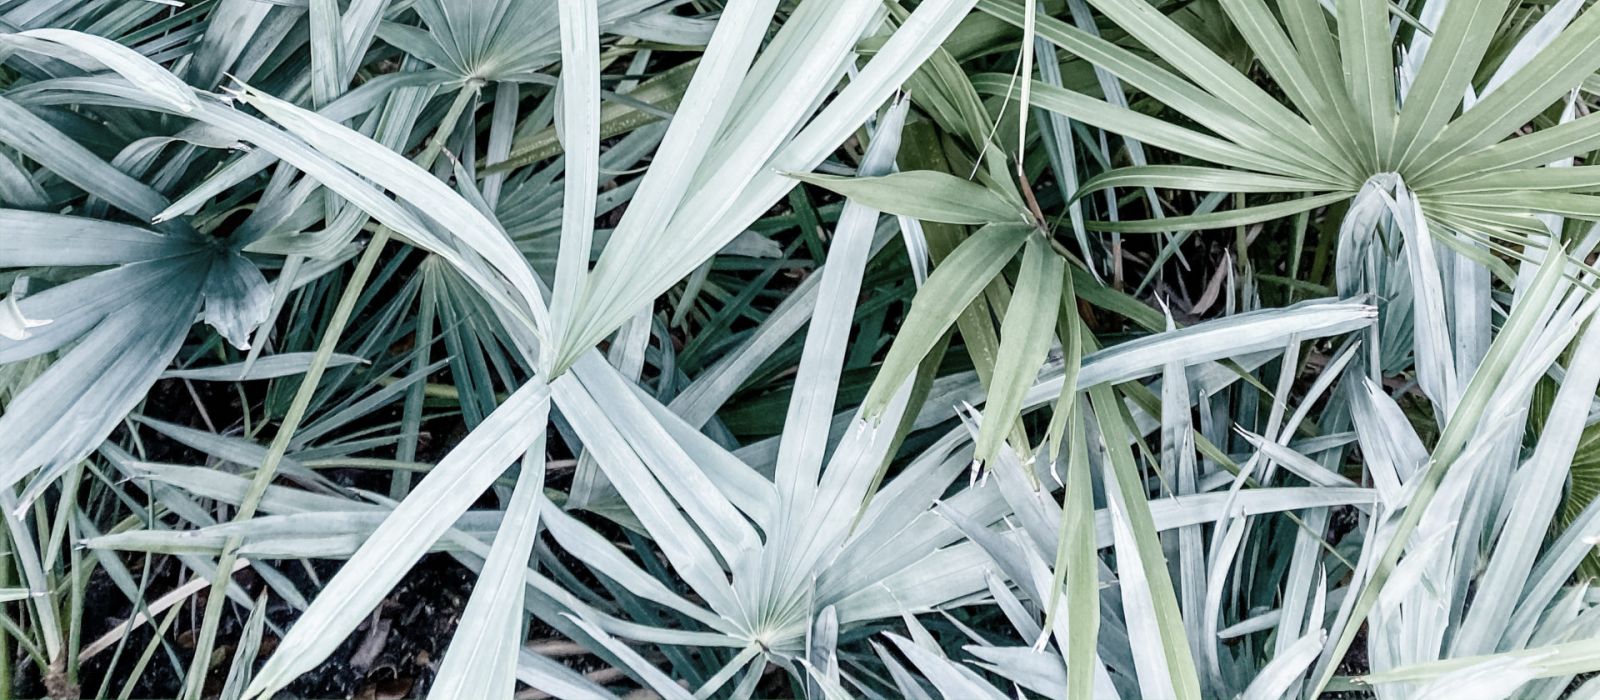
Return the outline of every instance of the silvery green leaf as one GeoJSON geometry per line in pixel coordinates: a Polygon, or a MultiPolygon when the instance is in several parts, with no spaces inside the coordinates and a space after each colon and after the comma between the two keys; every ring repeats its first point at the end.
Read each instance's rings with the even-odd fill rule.
{"type": "Polygon", "coordinates": [[[623,660],[629,670],[644,682],[647,687],[660,694],[668,700],[695,700],[694,696],[688,692],[630,648],[590,620],[569,616],[571,621],[597,640],[615,655],[623,660]]]}
{"type": "Polygon", "coordinates": [[[520,388],[436,466],[393,511],[388,518],[336,576],[332,578],[284,638],[283,642],[258,672],[246,692],[246,698],[269,696],[330,654],[342,638],[357,625],[437,538],[441,536],[518,454],[523,454],[544,432],[538,420],[548,408],[549,386],[536,380],[520,388]]]}
{"type": "MultiPolygon", "coordinates": [[[[510,699],[515,694],[518,654],[523,632],[522,616],[507,611],[521,611],[525,587],[523,572],[527,565],[538,531],[545,476],[545,433],[541,432],[522,460],[519,476],[491,549],[429,692],[430,698],[474,697],[510,699]]],[[[538,414],[534,422],[543,423],[547,417],[538,414]]]]}
{"type": "Polygon", "coordinates": [[[614,25],[610,30],[618,34],[663,43],[689,46],[702,45],[708,42],[714,30],[714,23],[704,20],[676,16],[665,11],[646,14],[614,25]]]}
{"type": "MultiPolygon", "coordinates": [[[[823,267],[815,307],[796,373],[796,391],[792,393],[785,417],[785,430],[780,443],[773,479],[787,527],[814,505],[845,360],[850,332],[880,213],[868,203],[851,199],[847,202],[837,225],[827,264],[823,267]]],[[[866,173],[888,172],[910,102],[903,99],[891,109],[862,166],[866,173]]]]}
{"type": "Polygon", "coordinates": [[[724,619],[709,612],[673,591],[629,560],[626,555],[603,537],[552,504],[546,503],[540,506],[545,513],[544,520],[551,536],[565,548],[583,559],[586,565],[626,586],[635,595],[686,615],[712,627],[732,631],[724,619]]]}
{"type": "Polygon", "coordinates": [[[63,133],[16,102],[0,96],[0,142],[8,145],[81,188],[144,220],[150,220],[167,205],[166,199],[152,188],[115,168],[63,133]]]}
{"type": "MultiPolygon", "coordinates": [[[[380,507],[364,509],[356,502],[337,510],[327,509],[318,511],[265,515],[244,523],[225,523],[194,530],[134,530],[84,539],[83,545],[89,548],[176,554],[216,552],[231,536],[240,538],[240,554],[266,559],[307,558],[348,559],[382,525],[388,510],[380,507]]],[[[455,524],[455,529],[462,536],[490,542],[505,514],[501,511],[474,511],[455,524]]],[[[464,551],[461,539],[437,541],[429,551],[464,551]]]]}
{"type": "Polygon", "coordinates": [[[49,204],[45,193],[26,171],[11,158],[12,157],[0,157],[0,197],[14,207],[32,210],[45,210],[49,204]]]}
{"type": "Polygon", "coordinates": [[[517,665],[517,677],[519,681],[533,688],[552,694],[552,696],[574,700],[616,700],[615,696],[599,685],[579,674],[567,666],[530,651],[522,650],[517,665]]]}
{"type": "MultiPolygon", "coordinates": [[[[670,408],[686,422],[698,426],[710,419],[712,412],[721,407],[772,353],[808,322],[814,310],[823,274],[809,274],[745,341],[706,370],[670,402],[670,408]]],[[[891,225],[881,221],[874,234],[873,247],[874,254],[885,245],[891,234],[891,225]]]]}
{"type": "Polygon", "coordinates": [[[907,700],[933,700],[920,683],[917,677],[908,670],[890,652],[877,642],[871,642],[874,652],[885,665],[896,688],[907,700]]]}
{"type": "Polygon", "coordinates": [[[807,697],[834,697],[836,693],[824,691],[823,685],[837,687],[840,682],[840,673],[837,647],[839,630],[837,613],[834,607],[829,606],[819,613],[809,635],[806,663],[809,672],[807,678],[807,697]]]}
{"type": "MultiPolygon", "coordinates": [[[[134,416],[134,420],[155,430],[185,445],[218,459],[250,467],[258,466],[265,460],[268,451],[266,447],[241,437],[221,435],[142,416],[134,416]]],[[[291,457],[284,457],[280,470],[283,476],[322,494],[305,494],[309,496],[326,494],[335,490],[328,481],[291,457]]],[[[230,483],[227,479],[238,479],[230,474],[218,473],[211,477],[214,482],[230,483]]],[[[207,497],[216,498],[221,494],[207,493],[207,497]]],[[[244,486],[234,483],[236,487],[242,492],[244,486]]]]}
{"type": "MultiPolygon", "coordinates": [[[[1488,564],[1477,585],[1478,596],[1457,634],[1454,649],[1465,655],[1489,653],[1498,649],[1504,622],[1519,598],[1556,511],[1576,450],[1585,428],[1596,387],[1600,385],[1600,364],[1581,360],[1571,363],[1542,429],[1535,452],[1513,476],[1504,506],[1509,511],[1488,564]]],[[[1591,327],[1573,349],[1573,358],[1593,357],[1600,352],[1600,334],[1591,327]]]]}
{"type": "MultiPolygon", "coordinates": [[[[778,173],[811,171],[906,79],[970,10],[974,0],[936,0],[919,6],[854,78],[811,122],[797,132],[751,123],[741,133],[765,138],[753,139],[747,149],[777,148],[770,158],[735,160],[737,169],[715,161],[717,178],[704,183],[689,200],[682,200],[681,182],[647,201],[648,180],[619,226],[616,242],[606,248],[591,280],[592,295],[586,303],[593,318],[561,354],[570,359],[611,332],[648,301],[689,273],[791,189],[794,182],[778,173]],[[641,275],[620,261],[635,256],[633,240],[681,240],[670,233],[664,235],[639,229],[625,237],[623,228],[666,225],[663,208],[682,202],[668,229],[705,242],[661,265],[653,259],[650,274],[641,275]],[[764,140],[793,133],[793,138],[779,145],[764,140]],[[740,193],[730,203],[729,192],[740,193]]],[[[852,27],[864,27],[876,9],[866,4],[840,3],[819,10],[811,19],[816,26],[833,26],[827,33],[830,51],[810,46],[804,54],[824,65],[838,66],[853,47],[852,27]]],[[[669,134],[654,162],[676,168],[662,177],[688,180],[685,166],[699,164],[710,134],[695,135],[693,131],[711,132],[703,121],[680,111],[669,134]]],[[[778,79],[762,88],[782,99],[753,101],[752,118],[792,124],[822,97],[778,79]]],[[[719,101],[698,91],[733,91],[729,75],[743,69],[735,58],[730,73],[712,73],[703,65],[683,102],[697,109],[726,109],[719,101]]],[[[729,44],[754,42],[757,33],[746,26],[750,16],[743,12],[723,14],[707,53],[721,53],[718,47],[726,31],[729,44]]],[[[817,83],[829,77],[828,70],[803,71],[809,88],[826,89],[817,83]]],[[[761,7],[735,6],[759,15],[761,7]]],[[[656,174],[659,167],[651,167],[647,180],[656,174]]]]}
{"type": "MultiPolygon", "coordinates": [[[[651,415],[644,402],[613,367],[603,361],[597,353],[589,353],[580,363],[585,394],[607,406],[604,415],[594,417],[609,424],[602,434],[615,430],[635,459],[648,469],[662,487],[685,511],[726,561],[735,565],[758,548],[756,531],[681,445],[670,438],[666,428],[651,415]]],[[[561,386],[553,394],[566,411],[566,398],[578,396],[561,386]]],[[[612,475],[615,484],[621,475],[612,475]]],[[[581,436],[586,431],[576,426],[581,436]]]]}
{"type": "Polygon", "coordinates": [[[1006,700],[1007,696],[991,686],[974,672],[959,665],[911,640],[889,633],[889,638],[946,698],[969,698],[973,700],[1006,700]]]}
{"type": "Polygon", "coordinates": [[[1038,638],[1042,631],[1040,625],[1012,591],[1007,583],[991,572],[985,571],[985,577],[989,591],[1009,623],[1025,638],[1038,638]]]}
{"type": "Polygon", "coordinates": [[[1319,629],[1302,637],[1283,650],[1278,652],[1270,663],[1262,669],[1241,696],[1241,700],[1273,700],[1285,697],[1290,687],[1307,672],[1317,657],[1327,637],[1326,632],[1319,629]]]}
{"type": "MultiPolygon", "coordinates": [[[[302,374],[311,363],[314,352],[295,352],[263,356],[252,363],[241,362],[205,367],[168,370],[162,374],[162,378],[173,378],[206,381],[234,382],[265,380],[302,374]]],[[[363,364],[368,364],[365,359],[352,355],[335,353],[328,361],[327,366],[331,368],[363,364]]]]}
{"type": "Polygon", "coordinates": [[[1490,93],[1503,84],[1549,44],[1583,7],[1584,3],[1577,0],[1557,0],[1519,40],[1486,83],[1480,93],[1467,103],[1470,104],[1490,93]]]}
{"type": "Polygon", "coordinates": [[[268,596],[264,593],[257,598],[249,616],[246,621],[222,690],[218,700],[239,700],[249,680],[259,648],[265,626],[268,596]]]}
{"type": "Polygon", "coordinates": [[[185,77],[192,83],[206,89],[214,87],[235,64],[272,9],[271,5],[250,0],[221,0],[204,28],[204,34],[199,44],[199,50],[189,64],[185,77]]]}
{"type": "MultiPolygon", "coordinates": [[[[629,507],[659,543],[668,560],[674,563],[680,576],[716,610],[726,613],[737,609],[732,588],[716,557],[665,489],[610,418],[604,412],[586,387],[571,375],[565,375],[551,385],[553,397],[563,414],[567,416],[586,449],[595,453],[597,462],[627,501],[629,507]]],[[[718,494],[707,492],[696,496],[706,508],[724,512],[725,501],[719,502],[718,494]]],[[[708,521],[707,525],[729,528],[731,534],[748,531],[748,523],[708,521]]],[[[691,495],[685,483],[672,483],[687,500],[691,495]]],[[[615,371],[596,356],[594,365],[604,371],[615,371]]],[[[683,467],[677,460],[667,460],[662,466],[683,467]]],[[[733,553],[731,541],[721,543],[733,553]]]]}
{"type": "Polygon", "coordinates": [[[1413,326],[1416,360],[1419,384],[1433,401],[1443,420],[1447,420],[1459,398],[1456,365],[1446,315],[1444,289],[1428,223],[1420,204],[1402,182],[1397,185],[1391,206],[1397,226],[1404,236],[1413,289],[1413,326]]]}
{"type": "Polygon", "coordinates": [[[68,467],[91,452],[141,400],[178,351],[198,309],[198,293],[203,266],[191,260],[158,277],[162,293],[136,298],[107,316],[27,388],[12,398],[0,420],[0,485],[14,485],[34,471],[42,472],[35,482],[41,488],[68,467]]]}
{"type": "Polygon", "coordinates": [[[595,183],[599,176],[600,134],[600,61],[598,11],[595,3],[572,0],[558,0],[563,66],[560,88],[561,133],[565,147],[561,239],[551,304],[551,321],[556,329],[566,329],[570,315],[578,312],[578,302],[588,277],[592,250],[597,193],[595,183]]]}
{"type": "Polygon", "coordinates": [[[948,174],[930,171],[908,171],[879,176],[851,178],[819,174],[793,173],[791,177],[832,191],[877,210],[920,220],[958,224],[1025,223],[1027,219],[1022,210],[981,185],[948,174]]]}
{"type": "MultiPolygon", "coordinates": [[[[1264,309],[1207,321],[1173,331],[1144,336],[1085,355],[1076,382],[1080,391],[1102,383],[1120,383],[1157,373],[1170,362],[1194,368],[1193,390],[1217,391],[1239,378],[1234,370],[1206,362],[1230,357],[1249,370],[1269,360],[1264,351],[1276,356],[1287,338],[1295,336],[1304,339],[1337,335],[1371,327],[1376,319],[1376,309],[1370,305],[1333,300],[1317,300],[1279,309],[1264,309]]],[[[951,407],[962,401],[980,402],[984,394],[975,373],[943,379],[917,421],[921,428],[949,419],[951,407]]],[[[1061,395],[1063,371],[1059,357],[1048,362],[1024,398],[1023,408],[1032,409],[1056,400],[1061,395]]]]}
{"type": "Polygon", "coordinates": [[[1456,663],[1450,674],[1440,674],[1417,690],[1413,697],[1431,700],[1445,700],[1462,697],[1464,693],[1487,700],[1498,700],[1512,696],[1519,687],[1540,675],[1540,657],[1528,658],[1521,655],[1510,655],[1502,657],[1475,658],[1476,663],[1456,663]]]}
{"type": "Polygon", "coordinates": [[[272,293],[259,269],[241,255],[229,252],[217,254],[213,259],[202,292],[205,302],[201,317],[239,350],[250,350],[250,338],[255,329],[267,320],[272,305],[272,293]]]}
{"type": "Polygon", "coordinates": [[[1289,447],[1278,444],[1248,431],[1240,430],[1242,436],[1253,446],[1257,448],[1262,456],[1315,485],[1350,487],[1357,486],[1353,481],[1322,466],[1322,465],[1289,447]]]}
{"type": "Polygon", "coordinates": [[[0,209],[0,228],[7,233],[0,241],[0,267],[115,265],[173,257],[196,251],[199,242],[186,236],[165,235],[143,228],[90,218],[13,209],[0,209]]]}
{"type": "Polygon", "coordinates": [[[525,258],[516,250],[499,226],[447,186],[407,159],[364,136],[322,116],[248,88],[242,97],[330,158],[400,195],[478,252],[488,264],[501,273],[521,296],[532,316],[535,329],[546,329],[544,297],[525,258]]]}
{"type": "Polygon", "coordinates": [[[27,278],[19,276],[11,288],[11,292],[4,300],[0,300],[0,337],[12,340],[25,340],[32,335],[31,329],[51,324],[51,319],[32,319],[25,316],[18,302],[25,292],[27,278]]]}
{"type": "MultiPolygon", "coordinates": [[[[61,46],[92,58],[96,62],[116,72],[141,90],[183,113],[191,112],[197,105],[193,90],[176,76],[139,53],[117,42],[88,33],[52,28],[33,29],[10,36],[23,37],[61,46]]],[[[62,51],[52,51],[59,58],[62,51]]],[[[32,46],[24,42],[22,46],[32,46]]]]}

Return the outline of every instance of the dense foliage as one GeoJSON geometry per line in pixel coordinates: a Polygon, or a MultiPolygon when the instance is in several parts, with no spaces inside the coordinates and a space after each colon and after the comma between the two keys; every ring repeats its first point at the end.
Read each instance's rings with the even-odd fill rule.
{"type": "Polygon", "coordinates": [[[68,698],[979,698],[1600,698],[1600,598],[1588,588],[1600,535],[1600,346],[1597,248],[1600,244],[1600,5],[1561,0],[0,0],[0,290],[0,696],[68,698]]]}

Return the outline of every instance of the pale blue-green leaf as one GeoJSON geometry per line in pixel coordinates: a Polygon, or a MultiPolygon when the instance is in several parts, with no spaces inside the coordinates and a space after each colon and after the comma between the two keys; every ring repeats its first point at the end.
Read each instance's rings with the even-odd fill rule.
{"type": "Polygon", "coordinates": [[[551,537],[593,569],[625,586],[633,594],[685,615],[724,632],[733,630],[723,619],[690,602],[644,571],[611,543],[602,536],[547,501],[540,506],[545,511],[544,521],[551,537]]]}
{"type": "Polygon", "coordinates": [[[942,172],[918,170],[870,177],[845,177],[812,173],[790,173],[793,178],[834,192],[876,210],[926,221],[959,224],[979,225],[995,223],[1026,223],[1028,218],[1020,205],[1012,205],[1001,196],[983,185],[942,172]]]}
{"type": "Polygon", "coordinates": [[[0,209],[0,230],[7,232],[0,240],[0,267],[65,266],[113,265],[180,256],[198,250],[200,241],[180,235],[165,235],[139,227],[82,217],[14,209],[0,209]]]}
{"type": "Polygon", "coordinates": [[[0,301],[0,339],[19,341],[25,340],[32,336],[33,329],[53,323],[51,319],[33,319],[25,315],[19,303],[26,292],[27,278],[19,275],[13,284],[9,295],[0,301]]]}
{"type": "MultiPolygon", "coordinates": [[[[267,455],[267,447],[238,436],[222,435],[154,419],[136,414],[133,419],[185,445],[218,459],[249,467],[256,467],[263,463],[267,455]]],[[[280,469],[282,475],[324,495],[335,491],[330,483],[306,467],[293,457],[284,457],[280,469]]]]}
{"type": "Polygon", "coordinates": [[[600,57],[598,15],[595,3],[578,0],[558,0],[562,58],[560,93],[560,134],[565,147],[561,239],[553,290],[550,302],[552,322],[558,333],[564,334],[572,316],[580,312],[578,306],[588,276],[594,232],[600,145],[600,57]]]}
{"type": "MultiPolygon", "coordinates": [[[[229,382],[254,381],[298,375],[304,373],[311,363],[314,352],[296,352],[264,356],[251,363],[233,363],[208,367],[168,370],[160,376],[167,378],[229,382]]],[[[363,364],[368,364],[365,359],[352,355],[336,353],[329,358],[327,366],[331,368],[363,364]]]]}
{"type": "Polygon", "coordinates": [[[150,220],[167,206],[166,199],[152,188],[118,170],[51,125],[10,99],[0,97],[0,143],[4,143],[82,189],[143,220],[150,220]]]}
{"type": "MultiPolygon", "coordinates": [[[[788,525],[811,508],[827,447],[832,415],[834,411],[862,281],[871,252],[879,212],[868,203],[850,199],[840,215],[826,263],[820,271],[821,280],[796,375],[795,389],[788,404],[774,475],[782,515],[788,525]]],[[[871,177],[892,170],[902,125],[911,102],[901,99],[883,121],[862,165],[862,176],[871,177]]]]}
{"type": "MultiPolygon", "coordinates": [[[[569,374],[552,383],[552,396],[586,449],[591,451],[611,482],[627,501],[629,507],[655,539],[680,576],[716,610],[726,615],[737,609],[733,591],[715,555],[665,489],[589,391],[577,378],[569,374]]],[[[749,523],[709,521],[702,525],[746,529],[749,523]]],[[[689,484],[680,481],[672,485],[688,498],[689,484]]],[[[614,372],[597,354],[594,363],[614,372]]],[[[705,493],[704,498],[714,498],[714,493],[705,493]]]]}
{"type": "Polygon", "coordinates": [[[872,640],[871,644],[877,657],[884,663],[894,684],[897,691],[907,700],[934,700],[922,686],[919,678],[908,670],[878,642],[872,640]]]}
{"type": "Polygon", "coordinates": [[[322,116],[248,88],[243,98],[327,156],[390,190],[422,211],[475,251],[508,280],[532,315],[535,332],[549,329],[543,294],[527,262],[498,225],[442,182],[403,156],[360,134],[322,116]]]}
{"type": "Polygon", "coordinates": [[[194,261],[174,266],[163,278],[163,293],[133,300],[98,323],[80,342],[8,403],[0,425],[0,485],[9,487],[37,470],[41,475],[33,483],[43,485],[92,451],[140,401],[178,351],[198,309],[200,277],[204,268],[194,261]]]}
{"type": "MultiPolygon", "coordinates": [[[[510,700],[515,694],[518,651],[523,639],[523,615],[507,613],[521,610],[525,587],[523,572],[527,566],[539,527],[545,477],[545,431],[541,431],[522,459],[520,473],[488,557],[481,571],[429,692],[429,698],[498,698],[510,700]]],[[[548,420],[542,411],[531,418],[530,425],[542,425],[548,420]]],[[[543,410],[548,411],[548,402],[543,402],[543,410]]]]}
{"type": "Polygon", "coordinates": [[[1561,501],[1575,453],[1584,432],[1595,390],[1600,384],[1600,363],[1580,360],[1600,353],[1600,333],[1592,325],[1573,350],[1572,361],[1558,390],[1532,456],[1515,472],[1501,506],[1508,512],[1484,571],[1476,582],[1477,593],[1451,648],[1454,654],[1467,656],[1490,653],[1499,649],[1505,621],[1516,607],[1561,501]]]}
{"type": "Polygon", "coordinates": [[[572,622],[578,626],[624,662],[633,675],[643,681],[646,686],[668,700],[697,700],[694,696],[680,686],[664,673],[629,647],[593,622],[576,616],[568,615],[572,622]]]}
{"type": "Polygon", "coordinates": [[[1275,655],[1270,663],[1262,669],[1241,695],[1241,700],[1277,700],[1286,696],[1290,687],[1304,675],[1317,657],[1327,637],[1326,632],[1319,629],[1306,635],[1275,655]]]}
{"type": "MultiPolygon", "coordinates": [[[[813,170],[908,78],[971,8],[974,0],[934,0],[922,3],[844,88],[765,165],[746,178],[734,177],[732,189],[707,186],[673,218],[666,234],[653,236],[661,240],[705,239],[705,245],[697,245],[666,262],[652,258],[653,271],[646,276],[624,266],[602,273],[609,265],[605,258],[634,259],[633,253],[610,247],[595,268],[588,305],[592,318],[563,352],[570,358],[604,337],[633,314],[638,308],[698,267],[705,259],[767,210],[794,186],[780,171],[805,172],[813,170]],[[730,202],[730,192],[739,192],[730,202]]],[[[650,220],[663,214],[660,210],[642,214],[630,205],[629,217],[650,220]]],[[[826,35],[833,38],[849,33],[832,26],[826,35]]],[[[717,36],[721,35],[729,19],[726,14],[718,24],[717,36]]],[[[764,106],[790,109],[789,100],[764,106]]],[[[658,154],[655,163],[674,162],[658,154]]],[[[703,129],[702,123],[683,128],[703,129]]],[[[675,121],[686,119],[681,111],[675,121]]],[[[854,46],[841,46],[843,52],[854,46]]]]}
{"type": "Polygon", "coordinates": [[[1427,172],[1458,158],[1501,141],[1571,90],[1582,78],[1595,72],[1600,65],[1600,14],[1592,8],[1583,13],[1494,91],[1472,106],[1450,123],[1414,161],[1420,172],[1427,172]]]}
{"type": "Polygon", "coordinates": [[[533,688],[549,693],[554,697],[575,700],[616,700],[616,696],[594,682],[565,665],[528,650],[521,650],[517,667],[517,676],[519,681],[533,688]]]}
{"type": "MultiPolygon", "coordinates": [[[[176,76],[136,51],[109,39],[82,32],[52,28],[42,28],[29,30],[13,36],[39,40],[44,43],[57,45],[85,55],[117,73],[148,95],[161,100],[181,112],[188,113],[198,105],[192,89],[176,76]]],[[[58,58],[62,58],[62,51],[51,51],[58,58]]],[[[29,48],[39,48],[25,43],[29,48]]]]}
{"type": "MultiPolygon", "coordinates": [[[[588,395],[607,406],[603,419],[620,434],[628,447],[686,512],[699,530],[705,533],[725,560],[732,565],[756,550],[760,541],[754,529],[696,462],[651,414],[631,388],[631,384],[597,353],[589,353],[580,361],[581,381],[588,395]]],[[[558,400],[567,394],[558,391],[558,400]]]]}
{"type": "Polygon", "coordinates": [[[218,252],[213,258],[202,291],[205,302],[201,317],[237,349],[249,350],[251,334],[266,320],[271,309],[272,292],[257,266],[236,252],[218,252]]]}
{"type": "Polygon", "coordinates": [[[185,77],[190,83],[206,90],[214,88],[236,64],[273,8],[271,4],[247,0],[220,0],[208,15],[198,47],[187,66],[185,77]]]}
{"type": "Polygon", "coordinates": [[[265,591],[257,598],[240,636],[240,641],[235,651],[219,700],[240,700],[252,673],[265,627],[268,597],[265,591]]]}
{"type": "Polygon", "coordinates": [[[550,389],[537,379],[520,388],[438,464],[394,510],[379,529],[327,584],[253,679],[245,697],[267,697],[322,661],[368,614],[402,576],[504,470],[507,464],[541,437],[545,426],[530,427],[534,419],[548,411],[550,389]]]}
{"type": "Polygon", "coordinates": [[[946,658],[942,654],[931,651],[912,641],[888,632],[889,638],[942,694],[946,698],[963,698],[969,700],[1007,700],[1007,696],[990,685],[974,672],[959,665],[946,658]]]}

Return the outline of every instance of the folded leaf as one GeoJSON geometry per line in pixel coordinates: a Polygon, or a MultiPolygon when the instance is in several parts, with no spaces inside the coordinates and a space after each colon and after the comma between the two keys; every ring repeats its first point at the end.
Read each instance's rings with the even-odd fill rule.
{"type": "Polygon", "coordinates": [[[1009,203],[1000,195],[977,183],[938,171],[909,171],[874,177],[845,177],[820,174],[792,173],[791,177],[835,192],[871,208],[892,214],[929,221],[956,224],[1026,223],[1030,218],[1021,206],[1009,203]]]}

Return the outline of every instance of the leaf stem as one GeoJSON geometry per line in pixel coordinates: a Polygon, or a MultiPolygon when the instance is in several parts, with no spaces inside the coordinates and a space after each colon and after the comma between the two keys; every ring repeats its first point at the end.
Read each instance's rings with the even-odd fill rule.
{"type": "MultiPolygon", "coordinates": [[[[236,524],[253,518],[288,449],[292,439],[306,413],[341,336],[391,234],[387,227],[379,227],[365,250],[344,290],[319,346],[261,466],[257,471],[233,519],[236,524]]],[[[225,590],[230,581],[242,539],[234,534],[224,543],[207,599],[205,612],[186,683],[184,700],[200,700],[203,695],[218,626],[226,599],[225,590]]]]}

